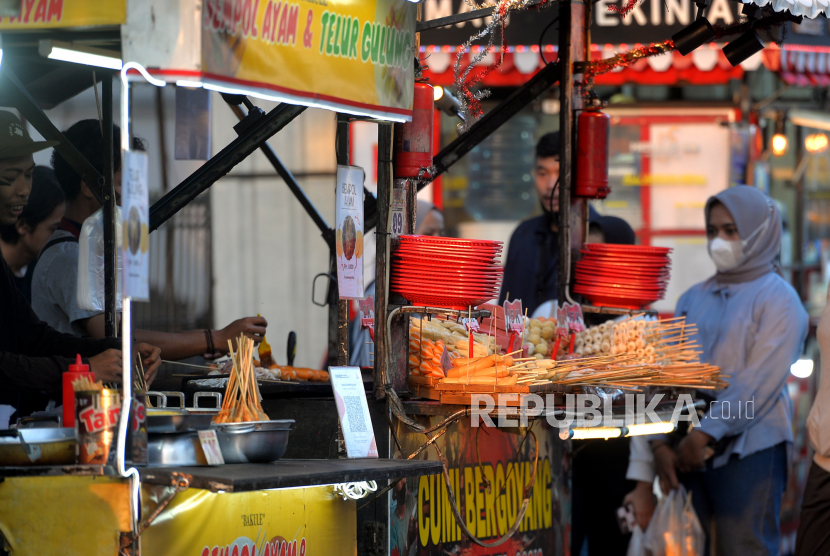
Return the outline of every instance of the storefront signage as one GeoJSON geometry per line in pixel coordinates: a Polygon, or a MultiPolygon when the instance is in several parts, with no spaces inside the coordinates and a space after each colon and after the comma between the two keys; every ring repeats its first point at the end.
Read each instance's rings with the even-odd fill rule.
{"type": "Polygon", "coordinates": [[[20,15],[16,17],[0,17],[0,30],[23,30],[70,27],[82,27],[102,25],[118,25],[124,23],[126,18],[126,0],[108,0],[104,2],[100,0],[20,0],[20,15]]]}
{"type": "MultiPolygon", "coordinates": [[[[500,546],[488,548],[473,544],[463,532],[453,513],[448,488],[442,474],[402,480],[392,489],[390,515],[390,554],[406,555],[463,554],[470,556],[566,554],[568,542],[567,456],[563,452],[565,444],[548,439],[556,432],[546,426],[534,426],[540,449],[535,478],[532,474],[535,457],[532,439],[521,445],[523,435],[496,428],[472,429],[468,420],[463,419],[450,427],[450,431],[435,442],[447,460],[451,487],[462,521],[468,530],[479,539],[491,542],[503,536],[518,518],[526,486],[533,485],[533,491],[525,514],[516,533],[500,546]]],[[[401,427],[397,432],[405,456],[423,444],[423,436],[408,431],[401,427]]],[[[441,419],[421,417],[418,422],[428,427],[438,423],[441,419]]]]}
{"type": "MultiPolygon", "coordinates": [[[[690,24],[694,21],[696,6],[692,0],[643,0],[638,3],[630,15],[623,19],[607,9],[613,5],[620,6],[626,2],[620,0],[599,0],[592,9],[591,41],[596,44],[630,45],[664,41],[690,24]]],[[[541,11],[532,9],[510,13],[505,34],[506,43],[513,46],[528,46],[537,44],[544,31],[544,44],[556,46],[558,39],[556,27],[545,30],[557,13],[556,9],[544,7],[541,11]]],[[[830,24],[825,16],[811,20],[806,19],[799,25],[787,22],[787,32],[775,39],[783,38],[786,44],[830,46],[830,24]]],[[[485,20],[473,20],[446,27],[422,32],[422,45],[449,45],[454,47],[463,43],[482,28],[485,20]]],[[[707,17],[713,25],[728,25],[740,21],[742,3],[726,0],[712,0],[707,11],[707,17]]],[[[423,6],[424,19],[428,20],[465,12],[472,10],[465,0],[425,0],[423,6]]],[[[501,42],[497,37],[496,44],[501,42]]]]}
{"type": "Polygon", "coordinates": [[[278,96],[298,103],[409,120],[411,116],[414,75],[416,5],[406,0],[369,0],[358,2],[346,0],[330,0],[318,2],[296,2],[273,0],[205,0],[202,23],[202,77],[208,82],[215,80],[243,89],[278,96]]]}

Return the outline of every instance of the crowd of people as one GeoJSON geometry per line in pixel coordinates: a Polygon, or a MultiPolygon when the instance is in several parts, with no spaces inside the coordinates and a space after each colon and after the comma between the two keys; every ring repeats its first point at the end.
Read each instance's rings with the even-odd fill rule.
{"type": "MultiPolygon", "coordinates": [[[[79,247],[78,239],[84,222],[102,206],[83,177],[55,150],[49,167],[35,166],[33,154],[57,145],[54,141],[33,141],[25,125],[11,112],[0,110],[0,251],[3,265],[0,280],[0,301],[4,310],[0,334],[0,428],[7,428],[16,418],[53,407],[60,402],[61,376],[80,354],[97,379],[107,383],[120,381],[122,364],[121,339],[105,337],[103,312],[82,310],[78,305],[77,286],[79,247]]],[[[258,316],[240,319],[219,330],[197,330],[172,333],[134,329],[136,355],[142,359],[148,384],[152,383],[163,360],[179,360],[198,355],[213,357],[229,352],[229,342],[243,334],[258,341],[264,337],[268,321],[258,316]]],[[[63,135],[99,172],[103,172],[103,138],[99,120],[83,120],[71,126],[63,135]]],[[[113,126],[114,187],[119,205],[121,183],[120,130],[113,126]]],[[[143,143],[137,139],[132,148],[143,149],[143,143]]]]}

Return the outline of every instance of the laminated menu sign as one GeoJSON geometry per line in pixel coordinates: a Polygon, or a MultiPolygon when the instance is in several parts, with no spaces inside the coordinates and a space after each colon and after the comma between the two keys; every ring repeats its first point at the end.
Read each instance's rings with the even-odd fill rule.
{"type": "Polygon", "coordinates": [[[378,458],[378,452],[360,370],[358,367],[330,367],[329,372],[334,394],[339,418],[347,452],[348,458],[378,458]]]}
{"type": "Polygon", "coordinates": [[[148,166],[148,157],[146,153],[133,151],[123,151],[122,185],[123,243],[122,249],[123,273],[123,295],[139,301],[149,301],[149,253],[148,166]]]}
{"type": "Polygon", "coordinates": [[[336,243],[338,287],[340,297],[346,299],[362,299],[364,295],[363,266],[363,196],[364,170],[359,167],[339,165],[337,171],[336,218],[336,243]]]}

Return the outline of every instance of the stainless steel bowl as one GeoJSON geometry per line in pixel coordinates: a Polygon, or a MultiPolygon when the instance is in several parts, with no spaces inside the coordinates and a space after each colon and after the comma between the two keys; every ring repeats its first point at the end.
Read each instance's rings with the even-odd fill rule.
{"type": "Polygon", "coordinates": [[[269,463],[280,459],[286,451],[290,430],[295,420],[274,420],[257,422],[218,424],[214,425],[217,431],[217,437],[225,463],[269,463]]]}

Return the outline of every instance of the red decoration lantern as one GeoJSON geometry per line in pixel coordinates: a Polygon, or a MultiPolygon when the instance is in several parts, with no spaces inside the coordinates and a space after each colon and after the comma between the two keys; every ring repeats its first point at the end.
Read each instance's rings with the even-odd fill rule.
{"type": "Polygon", "coordinates": [[[434,88],[426,83],[415,83],[414,90],[412,122],[395,125],[394,140],[394,178],[418,178],[431,177],[430,173],[424,173],[418,176],[422,169],[431,167],[433,163],[434,88]]]}
{"type": "Polygon", "coordinates": [[[603,199],[610,193],[608,180],[610,117],[598,108],[587,108],[577,117],[577,146],[575,176],[576,189],[575,196],[603,199]]]}

